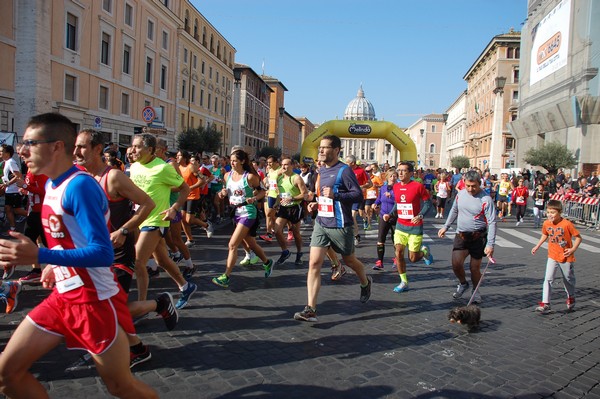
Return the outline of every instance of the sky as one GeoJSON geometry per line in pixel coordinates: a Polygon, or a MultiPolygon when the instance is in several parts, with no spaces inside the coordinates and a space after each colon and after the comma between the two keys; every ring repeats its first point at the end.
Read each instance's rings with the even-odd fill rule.
{"type": "Polygon", "coordinates": [[[259,74],[263,72],[278,79],[288,90],[285,94],[285,110],[294,117],[307,117],[313,124],[343,118],[345,108],[356,96],[361,83],[366,97],[374,106],[377,119],[390,121],[403,128],[410,126],[424,114],[444,113],[467,87],[464,76],[494,36],[513,30],[520,31],[527,16],[527,0],[300,0],[190,0],[194,5],[236,50],[235,61],[249,66],[259,74]]]}

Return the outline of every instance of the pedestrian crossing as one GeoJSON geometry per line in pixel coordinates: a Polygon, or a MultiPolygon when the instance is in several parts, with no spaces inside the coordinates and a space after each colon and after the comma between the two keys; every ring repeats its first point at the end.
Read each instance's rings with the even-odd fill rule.
{"type": "MultiPolygon", "coordinates": [[[[529,250],[538,243],[541,236],[540,229],[516,228],[498,228],[496,236],[496,247],[518,249],[525,248],[529,250]]],[[[600,253],[600,237],[587,234],[580,231],[583,240],[577,251],[585,251],[593,253],[600,253]]],[[[434,234],[423,233],[423,242],[428,243],[439,243],[441,239],[437,237],[437,231],[443,227],[442,223],[434,223],[428,226],[432,226],[437,230],[434,234]]],[[[377,230],[374,226],[375,229],[363,232],[361,228],[361,234],[365,233],[366,238],[377,239],[377,230]]],[[[452,227],[451,230],[447,231],[445,241],[453,240],[457,232],[452,227]]],[[[547,249],[547,242],[542,245],[542,249],[547,249]]]]}

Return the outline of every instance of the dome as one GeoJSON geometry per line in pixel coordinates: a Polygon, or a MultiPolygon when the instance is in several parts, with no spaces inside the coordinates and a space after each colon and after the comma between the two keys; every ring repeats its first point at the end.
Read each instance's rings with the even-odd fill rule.
{"type": "Polygon", "coordinates": [[[363,89],[361,84],[356,97],[352,100],[350,102],[346,108],[344,115],[344,120],[376,120],[376,117],[374,108],[370,101],[365,98],[363,89]]]}

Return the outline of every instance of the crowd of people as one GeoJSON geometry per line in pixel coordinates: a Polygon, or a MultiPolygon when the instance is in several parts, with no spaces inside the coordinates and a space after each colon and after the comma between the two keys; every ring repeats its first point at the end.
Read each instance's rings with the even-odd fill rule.
{"type": "MultiPolygon", "coordinates": [[[[452,268],[459,283],[452,297],[461,298],[470,286],[463,266],[470,257],[471,302],[482,303],[482,295],[477,289],[483,257],[493,257],[497,223],[515,214],[517,227],[523,221],[529,196],[533,202],[534,224],[541,227],[543,212],[547,212],[540,241],[532,250],[532,255],[548,240],[549,252],[542,301],[535,310],[545,314],[550,308],[550,291],[555,272],[559,269],[565,278],[569,310],[575,305],[574,254],[582,239],[570,221],[560,218],[561,203],[548,197],[570,183],[566,175],[532,177],[530,173],[492,175],[487,171],[416,170],[412,162],[361,165],[352,154],[341,160],[341,140],[335,135],[322,136],[315,164],[299,163],[290,158],[272,155],[254,160],[242,148],[234,147],[228,156],[194,154],[182,149],[170,153],[166,142],[149,134],[135,135],[123,162],[115,144],[104,145],[102,134],[89,128],[78,132],[66,117],[53,113],[33,116],[17,149],[2,144],[3,184],[8,231],[0,240],[0,265],[5,269],[0,296],[7,304],[7,314],[15,310],[22,284],[39,283],[53,292],[29,313],[8,343],[0,360],[0,391],[8,396],[45,397],[44,388],[29,371],[31,364],[60,343],[88,351],[110,393],[119,397],[157,397],[153,389],[133,377],[129,369],[152,358],[150,350],[136,334],[133,320],[154,312],[162,317],[168,331],[176,327],[180,311],[186,307],[198,287],[194,281],[195,266],[189,249],[195,245],[192,227],[199,226],[211,238],[218,223],[229,219],[235,226],[229,240],[224,272],[210,280],[219,287],[229,288],[241,245],[245,253],[238,265],[261,264],[266,279],[295,252],[294,265],[303,266],[305,251],[300,225],[311,225],[306,306],[292,316],[297,321],[315,322],[323,268],[326,258],[331,262],[331,280],[340,281],[350,268],[357,276],[360,290],[359,301],[365,304],[371,298],[372,281],[363,262],[356,255],[355,247],[366,244],[359,233],[377,225],[376,261],[372,270],[384,270],[386,242],[389,234],[394,247],[393,265],[400,280],[392,289],[400,295],[410,289],[405,259],[430,265],[435,261],[430,247],[423,243],[424,218],[429,212],[446,221],[437,234],[441,239],[456,221],[456,233],[452,246],[452,268]],[[159,274],[163,268],[178,289],[177,303],[168,291],[148,300],[149,280],[159,274]],[[269,258],[257,239],[278,244],[281,252],[277,261],[269,258]],[[32,265],[28,273],[17,281],[9,280],[17,265],[32,265]],[[135,276],[138,300],[127,300],[135,276]],[[24,234],[17,231],[18,216],[26,219],[24,234]],[[12,156],[18,153],[21,165],[12,156]]],[[[595,173],[588,179],[582,177],[576,184],[589,195],[598,195],[598,179],[595,173]]]]}

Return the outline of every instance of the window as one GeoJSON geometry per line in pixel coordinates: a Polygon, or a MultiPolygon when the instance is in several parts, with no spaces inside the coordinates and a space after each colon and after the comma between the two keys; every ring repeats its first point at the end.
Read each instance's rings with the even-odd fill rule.
{"type": "Polygon", "coordinates": [[[210,109],[211,103],[211,93],[208,94],[207,108],[210,109]]]}
{"type": "Polygon", "coordinates": [[[147,100],[145,100],[144,103],[144,107],[147,107],[151,105],[151,102],[147,100]]]}
{"type": "Polygon", "coordinates": [[[216,78],[215,80],[217,84],[219,81],[219,73],[220,72],[216,71],[216,78]]]}
{"type": "Polygon", "coordinates": [[[429,145],[429,152],[431,153],[435,153],[435,143],[434,145],[433,143],[429,145]]]}
{"type": "Polygon", "coordinates": [[[109,13],[113,12],[112,11],[112,0],[103,0],[102,2],[102,6],[103,10],[109,13]]]}
{"type": "Polygon", "coordinates": [[[182,81],[182,97],[180,98],[185,99],[186,97],[186,92],[187,82],[184,78],[182,81]]]}
{"type": "Polygon", "coordinates": [[[109,89],[108,88],[104,86],[100,86],[99,95],[99,108],[101,109],[108,110],[109,89]]]}
{"type": "Polygon", "coordinates": [[[153,60],[151,57],[147,57],[146,65],[145,82],[151,84],[152,82],[152,76],[153,60]]]}
{"type": "Polygon", "coordinates": [[[437,126],[433,125],[431,127],[431,132],[434,133],[436,132],[436,127],[437,126]]]}
{"type": "Polygon", "coordinates": [[[182,131],[185,127],[185,114],[183,113],[181,113],[181,119],[180,117],[181,125],[181,126],[182,131]]]}
{"type": "Polygon", "coordinates": [[[514,138],[510,137],[507,137],[505,140],[505,150],[507,151],[514,150],[515,146],[514,148],[515,141],[514,138]]]}
{"type": "Polygon", "coordinates": [[[100,62],[105,65],[109,65],[110,45],[110,39],[111,39],[109,34],[103,32],[102,34],[101,49],[101,57],[100,62]]]}
{"type": "Polygon", "coordinates": [[[65,100],[76,102],[77,77],[70,75],[66,74],[68,75],[65,75],[65,86],[64,90],[65,90],[64,96],[65,100]]]}
{"type": "Polygon", "coordinates": [[[201,66],[201,72],[204,76],[205,72],[205,61],[202,61],[201,66]]]}
{"type": "Polygon", "coordinates": [[[168,40],[169,42],[168,32],[163,31],[162,34],[162,47],[164,50],[168,50],[168,40]]]}
{"type": "Polygon", "coordinates": [[[514,48],[510,47],[508,47],[507,50],[507,58],[511,59],[512,58],[514,57],[514,48]]]}
{"type": "Polygon", "coordinates": [[[195,54],[193,57],[193,68],[196,69],[197,67],[197,57],[195,54]]]}
{"type": "Polygon", "coordinates": [[[218,109],[218,99],[215,95],[214,108],[214,112],[216,113],[218,109]]]}
{"type": "Polygon", "coordinates": [[[203,88],[202,90],[201,88],[200,95],[200,106],[203,106],[204,92],[203,88]]]}
{"type": "Polygon", "coordinates": [[[150,20],[148,20],[147,29],[147,38],[151,41],[153,41],[154,35],[154,22],[150,20]]]}
{"type": "Polygon", "coordinates": [[[187,64],[188,60],[188,52],[187,48],[184,48],[184,51],[183,62],[187,64]]]}
{"type": "Polygon", "coordinates": [[[195,101],[195,85],[192,85],[191,90],[191,102],[194,103],[195,101]]]}
{"type": "Polygon", "coordinates": [[[71,50],[76,51],[76,47],[77,43],[76,41],[77,37],[77,24],[78,20],[77,17],[70,13],[67,13],[66,36],[66,42],[65,44],[67,48],[71,50]]]}
{"type": "Polygon", "coordinates": [[[163,5],[164,3],[165,7],[169,8],[169,0],[163,0],[163,5]]]}
{"type": "Polygon", "coordinates": [[[165,108],[166,107],[162,106],[163,105],[159,106],[160,116],[160,122],[164,122],[166,117],[165,108]]]}
{"type": "Polygon", "coordinates": [[[211,65],[209,68],[209,79],[212,79],[213,74],[213,70],[211,65]]]}
{"type": "Polygon", "coordinates": [[[131,27],[133,26],[133,7],[129,4],[125,4],[125,13],[124,20],[125,24],[131,27]]]}
{"type": "Polygon", "coordinates": [[[519,91],[517,90],[513,90],[512,95],[512,101],[517,102],[519,99],[519,91]]]}
{"type": "Polygon", "coordinates": [[[122,93],[121,104],[121,114],[125,115],[129,115],[129,95],[126,93],[122,93]]]}
{"type": "Polygon", "coordinates": [[[123,63],[122,72],[128,74],[130,74],[131,68],[131,47],[128,45],[124,45],[123,52],[123,63]]]}
{"type": "Polygon", "coordinates": [[[518,83],[519,81],[519,69],[514,69],[513,72],[513,83],[518,83]]]}
{"type": "Polygon", "coordinates": [[[161,68],[161,74],[160,87],[162,90],[166,90],[167,80],[167,67],[166,65],[162,65],[161,68]]]}

